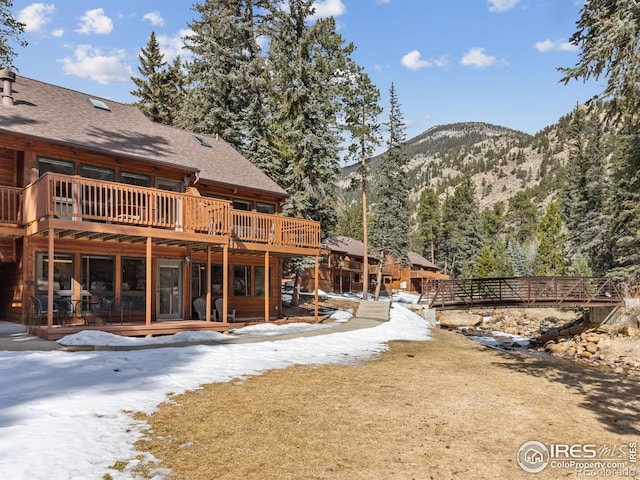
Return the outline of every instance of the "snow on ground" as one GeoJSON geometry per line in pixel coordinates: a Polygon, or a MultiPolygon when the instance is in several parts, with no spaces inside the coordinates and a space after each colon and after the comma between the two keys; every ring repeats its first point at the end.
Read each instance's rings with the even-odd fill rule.
{"type": "MultiPolygon", "coordinates": [[[[61,339],[61,343],[79,345],[146,346],[152,343],[163,343],[164,347],[118,351],[32,351],[26,352],[0,351],[0,477],[13,480],[30,479],[103,479],[107,472],[114,480],[134,478],[130,468],[136,464],[134,443],[141,437],[146,424],[133,419],[133,412],[151,413],[172,395],[199,388],[203,384],[229,381],[295,365],[346,364],[374,358],[388,348],[388,342],[394,340],[428,340],[430,327],[424,319],[401,305],[394,303],[390,320],[375,327],[343,332],[281,340],[268,340],[269,333],[263,331],[266,341],[251,343],[214,343],[222,334],[186,332],[172,336],[153,338],[125,338],[102,333],[83,332],[61,339]],[[121,472],[109,468],[117,461],[130,462],[128,468],[121,472]],[[170,344],[199,341],[210,344],[177,347],[170,344]]],[[[292,324],[268,327],[290,334],[310,327],[292,324]]],[[[258,327],[235,330],[236,335],[254,336],[258,327]]],[[[166,472],[157,471],[155,479],[163,479],[166,472]]]]}

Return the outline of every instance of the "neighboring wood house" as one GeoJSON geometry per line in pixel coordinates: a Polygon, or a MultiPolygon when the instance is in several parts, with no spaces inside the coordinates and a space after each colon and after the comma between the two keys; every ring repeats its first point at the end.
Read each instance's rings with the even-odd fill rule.
{"type": "Polygon", "coordinates": [[[320,223],[281,216],[281,203],[288,194],[223,140],[151,122],[135,107],[48,84],[0,70],[2,97],[0,109],[0,313],[3,320],[28,323],[31,331],[50,340],[83,328],[95,328],[125,335],[141,335],[199,329],[228,330],[227,314],[234,310],[238,321],[267,321],[279,318],[281,305],[280,286],[282,259],[288,256],[312,256],[319,259],[320,223]],[[205,298],[208,308],[199,322],[192,302],[199,297],[205,298]],[[220,322],[214,322],[214,299],[223,298],[220,322]],[[33,296],[44,299],[44,313],[34,310],[33,296]],[[41,316],[43,327],[32,325],[41,316]]]}
{"type": "MultiPolygon", "coordinates": [[[[364,246],[362,242],[349,237],[338,235],[333,235],[328,237],[323,241],[318,276],[318,284],[320,289],[329,293],[362,293],[364,269],[364,246]]],[[[418,254],[410,251],[408,255],[410,265],[404,266],[389,257],[383,266],[381,295],[391,295],[393,290],[404,290],[413,292],[424,293],[434,286],[434,280],[449,279],[447,275],[441,274],[438,267],[418,254]]],[[[374,292],[378,266],[378,261],[370,255],[369,259],[369,289],[370,293],[374,292]]],[[[310,269],[301,276],[302,289],[308,291],[314,291],[316,278],[314,271],[310,269]]]]}

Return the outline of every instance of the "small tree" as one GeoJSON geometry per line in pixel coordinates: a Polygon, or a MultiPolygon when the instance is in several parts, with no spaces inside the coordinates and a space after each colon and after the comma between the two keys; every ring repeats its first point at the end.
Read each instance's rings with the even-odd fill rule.
{"type": "Polygon", "coordinates": [[[155,122],[171,125],[176,117],[183,94],[184,78],[181,71],[179,56],[170,67],[166,64],[154,32],[152,30],[147,46],[142,48],[139,55],[140,65],[138,69],[141,77],[130,77],[137,88],[130,93],[139,98],[134,104],[150,119],[155,122]]]}
{"type": "Polygon", "coordinates": [[[536,234],[539,244],[538,251],[536,257],[536,269],[538,275],[565,275],[567,266],[566,237],[562,230],[562,219],[557,202],[551,202],[547,207],[545,213],[541,219],[537,229],[536,234]]]}
{"type": "Polygon", "coordinates": [[[13,0],[0,0],[0,68],[15,69],[13,61],[16,56],[16,52],[10,44],[10,39],[22,47],[27,47],[27,42],[21,37],[24,33],[26,25],[16,20],[10,11],[13,6],[13,0]]]}
{"type": "Polygon", "coordinates": [[[485,245],[483,248],[481,253],[475,266],[475,276],[478,278],[488,278],[493,277],[496,267],[496,263],[494,258],[488,245],[485,245]]]}

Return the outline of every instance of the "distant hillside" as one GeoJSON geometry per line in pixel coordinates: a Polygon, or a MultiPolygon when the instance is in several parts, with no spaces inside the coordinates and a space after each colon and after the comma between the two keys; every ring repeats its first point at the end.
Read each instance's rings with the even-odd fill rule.
{"type": "MultiPolygon", "coordinates": [[[[410,201],[417,202],[421,192],[427,186],[431,186],[442,196],[454,188],[465,174],[470,174],[476,186],[476,194],[482,208],[487,208],[500,201],[505,202],[519,191],[540,186],[545,180],[550,183],[567,158],[567,147],[564,141],[564,130],[568,117],[564,117],[558,124],[546,128],[534,136],[504,127],[478,122],[466,122],[433,127],[406,142],[403,148],[409,159],[408,168],[411,187],[410,201]]],[[[340,183],[343,198],[347,206],[359,200],[359,191],[347,189],[352,179],[358,177],[359,163],[343,168],[340,183]]],[[[384,166],[383,154],[368,161],[370,182],[374,183],[384,166]]]]}

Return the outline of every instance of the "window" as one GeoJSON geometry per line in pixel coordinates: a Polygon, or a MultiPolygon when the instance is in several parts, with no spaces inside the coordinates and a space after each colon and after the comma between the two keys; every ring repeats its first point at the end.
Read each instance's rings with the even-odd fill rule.
{"type": "MultiPolygon", "coordinates": [[[[74,267],[74,259],[72,254],[56,254],[54,257],[54,280],[53,287],[56,295],[71,295],[72,291],[72,283],[74,267]]],[[[48,254],[41,252],[36,252],[36,292],[39,294],[46,294],[48,291],[48,283],[49,263],[48,254]]]]}
{"type": "Polygon", "coordinates": [[[251,296],[251,266],[233,266],[233,296],[242,296],[246,297],[251,296]]]}
{"type": "Polygon", "coordinates": [[[45,173],[49,172],[70,175],[75,175],[75,164],[72,162],[42,157],[37,157],[38,177],[42,177],[45,173]]]}
{"type": "Polygon", "coordinates": [[[106,168],[83,164],[80,167],[80,174],[82,177],[100,180],[109,181],[114,181],[115,177],[115,173],[113,169],[106,168]]]}
{"type": "Polygon", "coordinates": [[[120,182],[132,185],[140,186],[145,187],[151,187],[151,177],[147,175],[138,174],[129,172],[120,172],[120,182]]]}
{"type": "Polygon", "coordinates": [[[144,258],[122,258],[121,296],[121,304],[126,305],[130,305],[132,311],[145,311],[146,267],[146,263],[144,258]]]}
{"type": "Polygon", "coordinates": [[[195,141],[199,144],[204,147],[212,148],[211,144],[210,144],[202,137],[195,135],[193,137],[195,141]]]}
{"type": "Polygon", "coordinates": [[[233,198],[232,203],[233,208],[237,210],[252,211],[253,207],[253,203],[252,202],[247,200],[234,199],[233,198]]]}
{"type": "Polygon", "coordinates": [[[102,297],[113,297],[114,293],[114,282],[115,262],[113,257],[95,256],[82,256],[82,266],[81,281],[83,286],[83,290],[88,290],[91,295],[102,297]]]}
{"type": "Polygon", "coordinates": [[[90,103],[96,108],[102,110],[107,111],[111,111],[107,104],[103,101],[92,98],[89,98],[90,103]]]}
{"type": "Polygon", "coordinates": [[[260,213],[273,214],[275,214],[276,208],[274,204],[264,203],[260,202],[256,202],[256,211],[260,213]]]}
{"type": "MultiPolygon", "coordinates": [[[[193,298],[204,296],[206,293],[206,265],[201,263],[192,264],[191,275],[191,290],[193,298]]],[[[211,265],[211,294],[215,297],[221,296],[223,292],[223,269],[222,265],[211,265]]]]}
{"type": "MultiPolygon", "coordinates": [[[[77,206],[74,200],[74,191],[73,184],[65,180],[55,181],[55,195],[54,199],[55,203],[55,213],[58,218],[65,219],[71,219],[78,218],[73,214],[77,212],[77,206]]],[[[37,157],[38,178],[48,172],[69,175],[74,175],[75,171],[75,164],[68,161],[53,159],[42,157],[37,157]]]]}
{"type": "MultiPolygon", "coordinates": [[[[254,269],[254,296],[259,297],[265,297],[265,288],[264,284],[265,276],[265,268],[256,266],[254,269]]],[[[270,282],[268,282],[269,287],[268,291],[270,291],[270,282]]]]}

